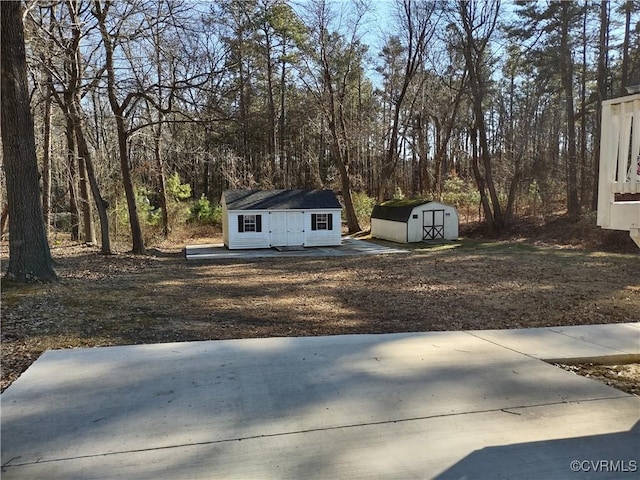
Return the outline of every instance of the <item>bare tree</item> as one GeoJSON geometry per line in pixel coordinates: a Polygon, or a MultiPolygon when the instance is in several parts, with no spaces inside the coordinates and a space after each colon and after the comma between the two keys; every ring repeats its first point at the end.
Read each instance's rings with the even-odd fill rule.
{"type": "Polygon", "coordinates": [[[92,161],[90,152],[78,154],[78,145],[86,144],[84,114],[81,99],[85,93],[95,87],[96,78],[89,78],[84,85],[86,64],[93,59],[84,59],[81,47],[82,39],[91,28],[83,18],[87,8],[80,0],[66,0],[58,4],[44,5],[40,7],[40,15],[35,15],[35,10],[30,10],[29,19],[35,28],[32,49],[41,51],[39,64],[46,74],[46,82],[43,87],[49,93],[65,116],[67,149],[68,185],[70,200],[72,239],[79,240],[78,215],[78,203],[82,209],[83,219],[84,241],[90,245],[96,242],[93,224],[93,214],[90,201],[89,189],[93,194],[101,221],[102,253],[111,253],[106,202],[102,200],[96,178],[90,178],[94,171],[93,165],[86,165],[92,161]],[[77,141],[77,135],[84,138],[77,141]],[[78,180],[80,185],[79,192],[77,186],[78,180]],[[66,8],[57,8],[62,4],[66,8]]]}
{"type": "Polygon", "coordinates": [[[111,250],[107,209],[107,204],[102,197],[96,177],[91,153],[87,145],[85,134],[86,130],[82,105],[82,84],[84,68],[84,61],[81,51],[81,42],[83,35],[80,9],[82,4],[77,0],[67,0],[66,4],[68,17],[71,21],[71,30],[69,39],[64,43],[64,54],[63,73],[59,75],[63,89],[62,96],[56,96],[59,105],[67,118],[67,128],[71,130],[68,135],[68,146],[71,165],[74,161],[77,152],[77,158],[80,188],[79,196],[75,194],[75,182],[72,176],[70,180],[72,198],[79,197],[83,216],[84,242],[91,244],[96,242],[93,224],[93,215],[89,195],[89,188],[92,193],[100,221],[101,233],[101,253],[106,254],[112,254],[111,250]]]}
{"type": "Polygon", "coordinates": [[[19,282],[50,281],[57,279],[54,269],[44,225],[42,207],[40,196],[33,121],[30,110],[21,1],[0,2],[0,35],[2,39],[0,50],[1,77],[0,82],[2,108],[1,113],[1,121],[4,167],[7,181],[7,194],[9,218],[9,263],[6,277],[19,282]]]}
{"type": "Polygon", "coordinates": [[[474,121],[472,132],[472,143],[473,151],[472,162],[474,175],[481,199],[481,203],[487,220],[492,228],[499,230],[506,228],[506,224],[494,179],[492,160],[489,146],[484,107],[484,102],[488,94],[489,75],[488,64],[490,49],[489,43],[496,28],[500,6],[499,1],[491,1],[483,3],[474,1],[459,1],[456,5],[456,25],[459,44],[461,48],[465,59],[471,96],[474,121]]]}
{"type": "Polygon", "coordinates": [[[405,65],[400,88],[392,100],[393,108],[389,137],[377,193],[377,201],[382,202],[385,198],[385,193],[393,177],[399,160],[398,143],[399,130],[402,122],[401,114],[411,84],[424,63],[429,43],[435,32],[438,21],[436,14],[436,3],[417,0],[398,0],[398,25],[404,50],[405,65]]]}
{"type": "MultiPolygon", "coordinates": [[[[116,66],[115,51],[121,38],[118,30],[122,27],[122,23],[117,23],[114,31],[110,31],[108,24],[108,16],[113,3],[109,0],[94,0],[94,8],[92,12],[98,23],[105,53],[105,65],[107,80],[107,91],[110,106],[115,117],[119,151],[118,149],[123,184],[127,203],[132,243],[132,253],[142,255],[146,254],[136,203],[136,196],[129,163],[128,140],[128,130],[125,122],[132,103],[138,99],[135,92],[128,93],[123,99],[119,98],[119,88],[116,76],[116,66]]],[[[133,11],[133,9],[125,11],[125,16],[133,11]]]]}
{"type": "Polygon", "coordinates": [[[368,5],[356,2],[348,20],[347,36],[331,30],[331,23],[335,14],[328,2],[323,0],[314,4],[311,11],[310,25],[306,25],[312,33],[313,46],[307,54],[311,59],[307,64],[311,79],[307,84],[308,90],[315,98],[323,112],[331,139],[331,150],[335,166],[338,171],[349,234],[360,231],[360,227],[353,204],[351,190],[351,179],[352,157],[351,138],[347,115],[347,103],[350,85],[355,73],[360,67],[365,48],[359,40],[360,30],[368,5]]]}

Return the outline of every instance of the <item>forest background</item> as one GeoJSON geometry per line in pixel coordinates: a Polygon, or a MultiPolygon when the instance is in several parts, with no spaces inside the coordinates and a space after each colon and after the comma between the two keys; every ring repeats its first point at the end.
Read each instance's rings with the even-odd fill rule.
{"type": "Polygon", "coordinates": [[[103,253],[111,253],[111,238],[130,240],[133,253],[144,253],[148,244],[185,224],[219,224],[219,197],[226,188],[327,188],[338,192],[345,208],[345,230],[354,233],[365,227],[373,204],[390,198],[419,197],[440,200],[458,206],[463,220],[483,220],[495,231],[507,230],[519,216],[544,217],[559,210],[574,218],[596,208],[601,101],[626,94],[626,87],[640,84],[640,1],[529,2],[345,1],[224,0],[213,2],[151,0],[59,0],[27,2],[24,17],[31,93],[45,221],[50,230],[70,232],[71,239],[100,244],[103,253]]]}

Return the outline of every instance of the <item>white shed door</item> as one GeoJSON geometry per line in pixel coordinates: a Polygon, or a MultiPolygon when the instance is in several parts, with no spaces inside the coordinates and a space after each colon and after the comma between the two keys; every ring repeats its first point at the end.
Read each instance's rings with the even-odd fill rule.
{"type": "Polygon", "coordinates": [[[270,242],[272,246],[298,246],[304,244],[304,214],[301,212],[270,212],[270,242]]]}
{"type": "Polygon", "coordinates": [[[423,240],[444,239],[444,220],[445,216],[444,209],[435,209],[433,210],[427,210],[423,211],[423,240]]]}

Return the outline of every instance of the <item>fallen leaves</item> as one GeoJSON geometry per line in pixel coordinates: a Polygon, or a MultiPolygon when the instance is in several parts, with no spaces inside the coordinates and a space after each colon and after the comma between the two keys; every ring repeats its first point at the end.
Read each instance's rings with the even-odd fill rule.
{"type": "Polygon", "coordinates": [[[640,396],[640,363],[634,363],[618,365],[598,365],[591,363],[574,365],[556,364],[559,367],[576,374],[599,381],[624,392],[640,396]]]}

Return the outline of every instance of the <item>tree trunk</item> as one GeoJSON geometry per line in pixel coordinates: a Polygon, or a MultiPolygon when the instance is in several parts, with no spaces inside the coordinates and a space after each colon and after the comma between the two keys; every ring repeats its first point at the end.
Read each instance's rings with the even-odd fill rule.
{"type": "Polygon", "coordinates": [[[587,74],[587,50],[588,46],[587,31],[587,25],[588,9],[584,7],[582,30],[582,61],[580,87],[580,108],[581,112],[580,121],[580,192],[579,196],[581,205],[588,205],[587,197],[589,196],[589,174],[587,152],[587,116],[586,112],[587,104],[586,92],[587,74]]]}
{"type": "Polygon", "coordinates": [[[267,141],[269,163],[270,167],[270,176],[272,180],[276,177],[277,140],[276,125],[276,111],[274,89],[273,82],[275,66],[272,59],[272,54],[271,35],[267,26],[265,26],[263,32],[265,36],[266,50],[266,62],[267,70],[266,74],[267,80],[267,95],[268,119],[269,137],[267,141]]]}
{"type": "Polygon", "coordinates": [[[87,178],[89,182],[100,220],[101,232],[101,254],[112,254],[110,243],[109,230],[109,224],[107,212],[108,204],[101,196],[94,169],[91,154],[85,138],[82,117],[80,111],[80,103],[79,92],[76,92],[76,96],[74,100],[70,105],[70,113],[73,118],[73,123],[79,155],[84,161],[87,173],[87,178]]]}
{"type": "Polygon", "coordinates": [[[51,212],[52,176],[52,158],[51,137],[52,115],[52,77],[48,73],[47,78],[46,96],[44,106],[43,164],[42,177],[43,181],[42,190],[42,198],[44,221],[47,234],[50,232],[51,222],[50,216],[51,212]]]}
{"type": "Polygon", "coordinates": [[[19,282],[53,281],[57,278],[53,265],[43,220],[42,206],[40,195],[34,131],[30,108],[21,2],[15,1],[0,2],[0,35],[2,39],[0,50],[1,77],[0,81],[1,99],[1,121],[4,167],[5,171],[9,218],[9,261],[6,277],[19,282]]]}
{"type": "Polygon", "coordinates": [[[418,158],[418,192],[421,196],[430,189],[429,173],[428,166],[428,157],[427,159],[428,148],[426,135],[426,131],[428,127],[428,118],[424,118],[422,113],[420,111],[416,117],[416,126],[418,158]]]}
{"type": "Polygon", "coordinates": [[[284,173],[285,169],[286,154],[285,143],[285,119],[286,83],[286,61],[284,60],[286,57],[286,42],[283,42],[282,49],[282,55],[280,79],[280,112],[278,122],[278,128],[279,140],[278,144],[279,154],[279,167],[281,178],[285,179],[286,177],[284,173]]]}
{"type": "MultiPolygon", "coordinates": [[[[164,164],[161,153],[162,120],[162,113],[159,113],[160,117],[154,139],[154,155],[158,171],[159,183],[160,204],[163,221],[163,234],[165,238],[167,238],[171,230],[169,222],[166,187],[166,178],[164,170],[164,164]]],[[[205,171],[207,171],[208,161],[205,166],[205,171]]],[[[205,195],[208,194],[206,186],[205,187],[205,195]]]]}
{"type": "Polygon", "coordinates": [[[483,102],[487,92],[487,80],[484,65],[485,50],[497,21],[499,4],[487,4],[482,7],[466,2],[460,1],[458,7],[464,31],[462,33],[462,46],[468,75],[474,119],[474,155],[473,164],[474,174],[487,220],[491,228],[499,231],[506,228],[505,220],[503,215],[493,177],[491,158],[484,115],[483,102]],[[487,20],[487,25],[481,26],[473,23],[486,16],[487,20]],[[475,8],[483,8],[479,15],[475,8]],[[479,168],[479,159],[482,163],[483,171],[479,168]]]}
{"type": "Polygon", "coordinates": [[[627,0],[624,5],[625,19],[624,36],[622,48],[622,54],[621,77],[619,96],[623,96],[627,94],[626,89],[629,83],[629,64],[630,58],[629,53],[630,37],[631,27],[630,29],[631,19],[631,14],[633,10],[633,0],[627,0]]]}
{"type": "Polygon", "coordinates": [[[94,0],[95,10],[92,12],[98,21],[98,25],[102,38],[105,51],[105,67],[107,75],[107,92],[111,109],[115,117],[118,141],[120,165],[128,210],[132,241],[132,253],[142,255],[146,254],[137,210],[135,194],[130,170],[127,144],[128,136],[125,124],[125,113],[127,101],[119,103],[116,92],[117,88],[115,74],[114,48],[111,37],[107,29],[106,20],[109,3],[103,8],[99,0],[94,0]]]}
{"type": "Polygon", "coordinates": [[[86,158],[78,157],[78,166],[81,202],[83,217],[84,242],[91,245],[95,244],[96,240],[93,222],[93,215],[89,195],[89,191],[87,183],[87,176],[86,158]]]}
{"type": "Polygon", "coordinates": [[[481,97],[476,101],[474,98],[476,122],[479,138],[480,155],[484,171],[484,180],[490,197],[493,210],[492,220],[493,228],[499,231],[504,230],[506,226],[493,177],[492,164],[488,143],[486,127],[482,110],[482,102],[481,97]]]}
{"type": "Polygon", "coordinates": [[[493,217],[491,207],[487,195],[483,176],[481,173],[479,166],[479,159],[477,139],[477,128],[473,127],[471,130],[472,152],[472,168],[474,176],[480,196],[480,200],[485,219],[489,224],[492,229],[494,226],[491,220],[493,217]]]}
{"type": "MultiPolygon", "coordinates": [[[[116,123],[119,151],[119,157],[123,183],[127,204],[132,240],[132,253],[142,255],[146,254],[142,233],[137,210],[135,191],[129,166],[129,160],[127,144],[128,137],[121,112],[113,111],[116,116],[116,123]]],[[[112,97],[115,99],[115,92],[112,97]]],[[[110,90],[116,87],[112,86],[110,90]]]]}
{"type": "Polygon", "coordinates": [[[335,164],[340,174],[342,192],[348,229],[349,234],[357,233],[361,230],[353,204],[351,194],[351,180],[349,174],[349,139],[345,122],[343,101],[346,85],[346,77],[340,79],[340,91],[334,88],[331,67],[327,55],[324,35],[322,35],[321,62],[323,79],[327,103],[325,111],[332,139],[332,147],[335,164]]]}
{"type": "Polygon", "coordinates": [[[442,141],[442,126],[439,118],[433,115],[434,125],[434,133],[436,148],[433,161],[434,165],[434,175],[433,192],[435,200],[441,200],[442,194],[442,187],[443,181],[442,168],[445,161],[446,152],[448,141],[442,141]]]}
{"type": "Polygon", "coordinates": [[[8,205],[5,205],[2,210],[2,213],[0,217],[0,238],[1,240],[4,236],[5,231],[8,220],[9,209],[8,205]]]}
{"type": "Polygon", "coordinates": [[[352,199],[351,190],[351,184],[348,172],[344,163],[340,161],[336,161],[341,179],[342,196],[345,206],[345,213],[347,222],[348,232],[350,234],[358,233],[361,229],[355,211],[352,199]]]}
{"type": "Polygon", "coordinates": [[[466,68],[460,79],[459,87],[451,107],[451,112],[449,116],[444,115],[443,120],[434,113],[432,116],[436,133],[434,161],[434,178],[433,191],[436,199],[440,200],[442,195],[443,178],[442,171],[446,161],[446,151],[451,139],[452,133],[457,120],[459,107],[465,91],[465,85],[467,81],[468,72],[466,68]]]}
{"type": "MultiPolygon", "coordinates": [[[[351,182],[347,168],[348,162],[348,153],[347,149],[342,150],[339,134],[334,117],[329,119],[329,125],[333,140],[333,147],[335,164],[340,174],[342,195],[345,206],[345,212],[347,223],[348,233],[353,234],[359,232],[361,228],[358,221],[353,204],[351,194],[351,182]]],[[[333,100],[330,102],[333,104],[333,100]]]]}
{"type": "MultiPolygon", "coordinates": [[[[67,149],[68,179],[70,197],[69,208],[70,212],[71,240],[76,241],[80,239],[79,230],[79,217],[77,193],[76,178],[76,151],[75,130],[73,120],[69,112],[66,111],[66,132],[67,149]]],[[[65,98],[71,98],[71,95],[65,95],[65,98]]]]}
{"type": "Polygon", "coordinates": [[[600,140],[602,128],[602,102],[607,98],[606,85],[608,50],[608,35],[609,21],[608,16],[609,0],[602,0],[600,7],[600,20],[599,43],[597,73],[597,86],[596,123],[594,133],[594,158],[593,162],[594,168],[593,175],[594,181],[592,185],[591,202],[591,210],[596,212],[598,201],[599,163],[600,159],[600,140]]]}
{"type": "Polygon", "coordinates": [[[351,190],[351,180],[349,174],[348,168],[351,164],[349,151],[348,136],[343,108],[343,103],[341,100],[338,107],[338,116],[343,142],[339,142],[339,137],[335,137],[335,144],[339,151],[339,155],[336,159],[341,178],[341,183],[343,200],[345,204],[345,213],[347,217],[348,234],[358,233],[361,229],[352,201],[351,190]],[[344,148],[341,148],[341,143],[344,144],[344,148]]]}
{"type": "MultiPolygon", "coordinates": [[[[85,243],[95,243],[95,234],[93,226],[93,217],[90,205],[87,181],[96,206],[100,223],[101,239],[101,254],[111,254],[108,217],[107,212],[108,205],[101,195],[94,170],[92,158],[85,136],[84,115],[82,110],[80,86],[81,86],[82,58],[80,47],[80,42],[82,37],[81,24],[78,12],[79,6],[78,2],[67,2],[67,8],[70,16],[73,20],[72,38],[67,50],[67,61],[64,66],[69,79],[68,88],[64,95],[64,102],[63,109],[67,118],[67,128],[72,134],[68,138],[71,156],[77,148],[78,158],[78,167],[80,175],[80,191],[84,221],[85,243]],[[75,149],[71,150],[71,145],[75,143],[75,149]]],[[[75,179],[73,179],[73,186],[75,189],[75,179]]]]}
{"type": "Polygon", "coordinates": [[[580,205],[578,195],[578,177],[577,179],[578,168],[574,104],[573,89],[573,62],[569,40],[570,4],[567,2],[562,2],[562,17],[560,55],[561,53],[561,71],[562,85],[565,95],[567,130],[567,210],[569,217],[578,217],[580,214],[580,205]]]}

